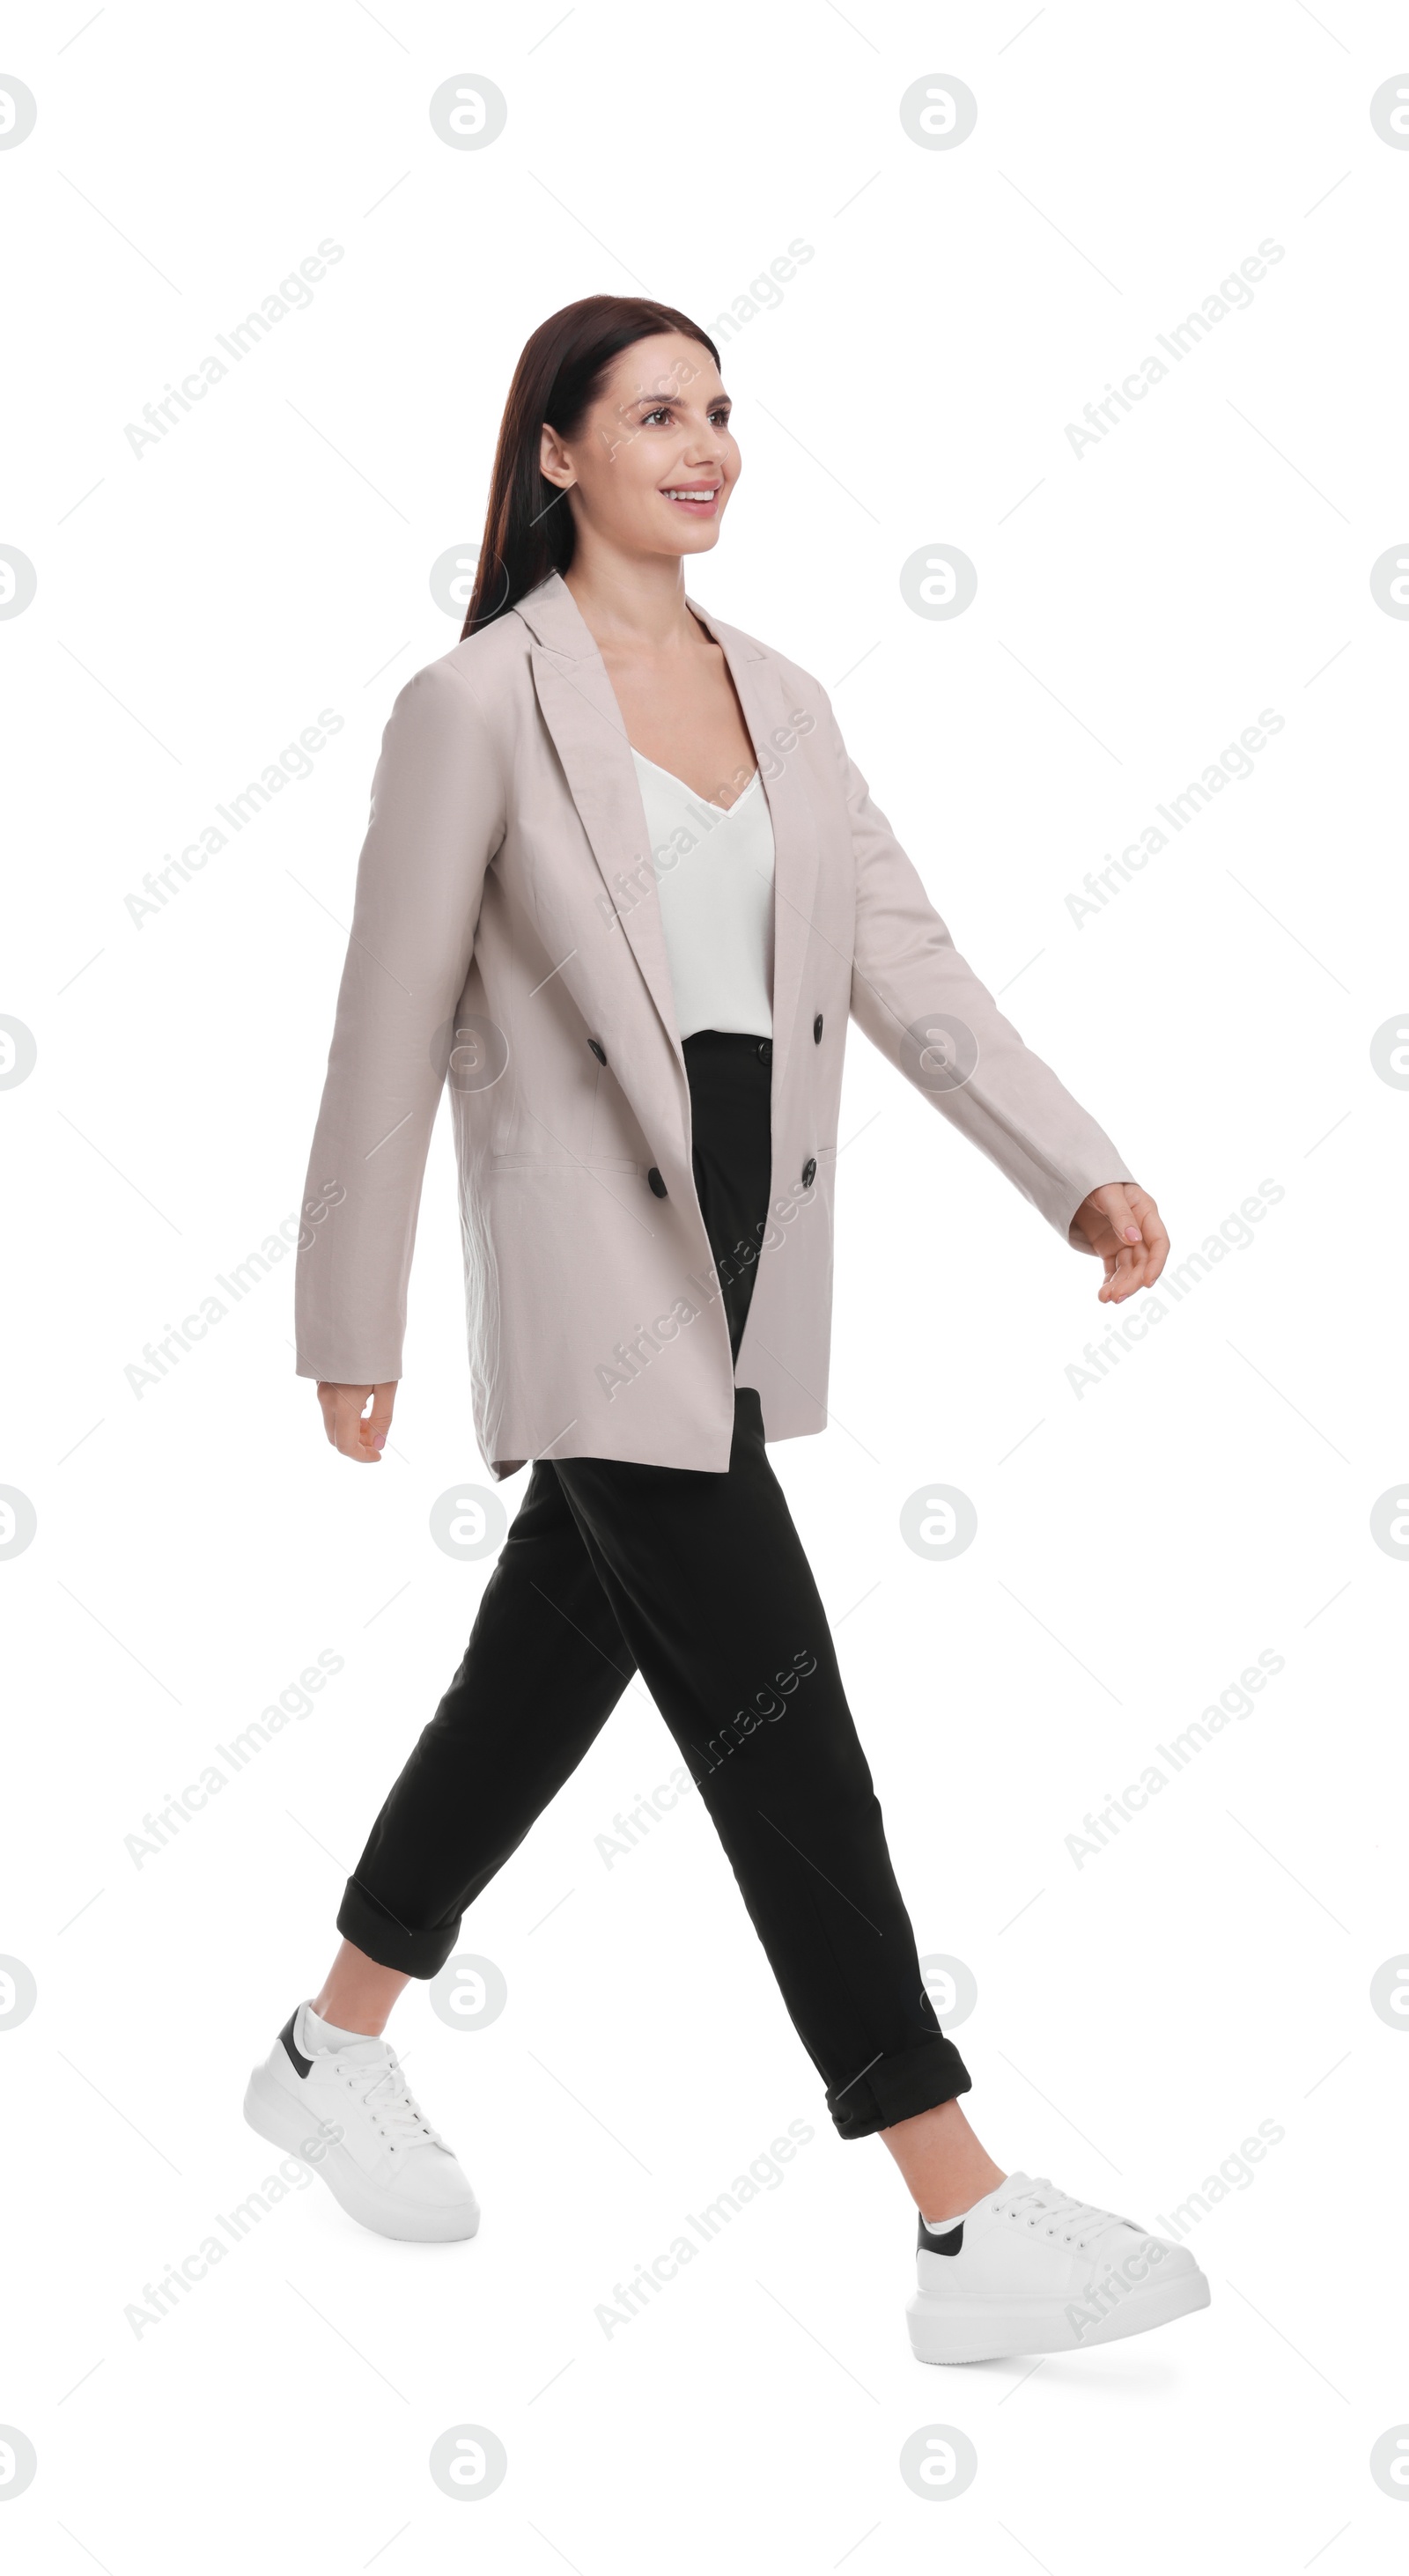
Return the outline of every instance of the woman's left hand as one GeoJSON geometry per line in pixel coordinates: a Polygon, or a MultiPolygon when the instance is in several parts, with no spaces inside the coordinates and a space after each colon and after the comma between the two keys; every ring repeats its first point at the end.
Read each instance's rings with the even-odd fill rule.
{"type": "Polygon", "coordinates": [[[1072,1223],[1085,1235],[1093,1251],[1103,1259],[1105,1276],[1097,1295],[1101,1302],[1120,1302],[1139,1289],[1151,1287],[1159,1277],[1169,1252],[1169,1240],[1152,1197],[1135,1183],[1111,1183],[1092,1192],[1078,1209],[1072,1223]]]}

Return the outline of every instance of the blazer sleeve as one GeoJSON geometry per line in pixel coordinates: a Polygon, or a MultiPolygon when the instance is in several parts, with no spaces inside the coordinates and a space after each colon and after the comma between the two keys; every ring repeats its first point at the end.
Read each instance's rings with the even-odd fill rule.
{"type": "Polygon", "coordinates": [[[370,821],[358,864],[354,909],[322,1099],[309,1161],[296,1264],[296,1370],[302,1376],[356,1385],[400,1377],[408,1282],[429,1141],[450,1052],[451,1022],[468,974],[487,867],[503,836],[505,816],[500,766],[489,724],[468,683],[447,660],[426,666],[401,689],[387,723],[372,786],[370,821]]]}
{"type": "Polygon", "coordinates": [[[846,748],[825,692],[819,692],[842,779],[856,867],[856,917],[850,1010],[867,1037],[958,1129],[983,1151],[1076,1250],[1092,1250],[1084,1235],[1073,1231],[1074,1214],[1094,1188],[1134,1178],[1109,1137],[1019,1034],[962,956],[846,748]]]}

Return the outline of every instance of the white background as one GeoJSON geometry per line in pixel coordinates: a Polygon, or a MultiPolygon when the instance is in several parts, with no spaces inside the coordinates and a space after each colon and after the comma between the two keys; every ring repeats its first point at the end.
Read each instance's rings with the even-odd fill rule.
{"type": "Polygon", "coordinates": [[[977,8],[659,10],[253,0],[238,13],[75,4],[7,12],[3,63],[38,99],[35,132],[0,160],[10,255],[4,526],[39,574],[33,606],[1,626],[12,879],[2,1009],[35,1033],[37,1068],[1,1100],[17,1209],[1,1480],[32,1498],[38,1536],[10,1562],[9,1847],[0,1947],[38,1980],[36,2009],[0,2040],[6,2087],[6,2341],[0,2407],[40,2460],[2,2525],[17,2571],[186,2567],[636,2569],[977,2569],[1389,2568],[1409,2520],[1369,2476],[1371,2442],[1406,2416],[1396,2158],[1407,2040],[1370,2009],[1369,1980],[1402,1939],[1402,1566],[1371,1538],[1371,1506],[1402,1474],[1403,1094],[1371,1066],[1372,1035],[1402,1011],[1403,624],[1371,597],[1370,566],[1406,538],[1402,325],[1409,156],[1376,136],[1368,102],[1409,60],[1403,13],[1389,5],[977,8]],[[486,2208],[475,2243],[419,2249],[360,2232],[318,2184],[293,2192],[155,2325],[125,2315],[276,2162],[239,2116],[246,2071],[327,1966],[343,1875],[458,1659],[488,1571],[432,1544],[429,1507],[456,1482],[488,1483],[472,1439],[449,1138],[433,1140],[392,1456],[368,1479],[333,1457],[291,1355],[291,1260],[139,1398],[124,1371],[297,1206],[321,1083],[372,768],[396,687],[456,639],[427,582],[444,550],[478,540],[500,407],[528,331],[580,294],[649,290],[709,329],[796,238],[815,255],[721,350],[745,472],[693,596],[811,668],[962,951],[1155,1193],[1183,1261],[1266,1179],[1285,1195],[1093,1388],[1065,1374],[1110,1321],[1084,1262],[854,1036],[842,1113],[832,1428],[772,1451],[820,1578],[921,1946],[973,1969],[969,2111],[995,2157],[1149,2221],[1185,2202],[1266,2121],[1285,2135],[1187,2227],[1214,2302],[1164,2333],[1065,2359],[926,2371],[907,2348],[913,2216],[880,2144],[840,2144],[697,1800],[608,1868],[596,1840],[677,1758],[641,1686],[464,1927],[510,1994],[491,2029],[449,2029],[414,1987],[390,2030],[486,2208]],[[138,929],[123,900],[327,707],[344,728],[256,822],[138,929]],[[607,2338],[593,2311],[796,2119],[815,2137],[643,2315],[607,2338]],[[311,301],[140,457],[123,433],[325,238],[343,247],[311,301]],[[326,1648],[344,1663],[321,1697],[140,1869],[124,1840],[326,1648]],[[1203,815],[1079,929],[1064,900],[1267,708],[1284,728],[1203,815]],[[1149,1806],[1078,1868],[1066,1839],[1267,1648],[1285,1669],[1149,1806]],[[1079,458],[1063,432],[1268,238],[1285,256],[1164,383],[1079,458]],[[467,2515],[428,2475],[431,2442],[463,2421],[498,2433],[509,2475],[467,2515]],[[490,149],[449,150],[429,123],[431,92],[461,71],[498,84],[509,121],[490,149]],[[902,2441],[930,2422],[965,2430],[980,2466],[963,2497],[925,2501],[899,2475],[902,2441]],[[933,1479],[973,1497],[978,1538],[949,1564],[904,1546],[900,1506],[933,1479]],[[956,150],[919,149],[898,116],[911,83],[950,72],[976,94],[977,128],[956,150]],[[901,564],[947,542],[978,566],[977,599],[951,622],[904,605],[901,564]]]}

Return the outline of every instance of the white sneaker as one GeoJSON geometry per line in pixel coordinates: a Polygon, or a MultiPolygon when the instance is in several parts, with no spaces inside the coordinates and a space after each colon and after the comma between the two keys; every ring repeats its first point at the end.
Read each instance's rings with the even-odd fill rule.
{"type": "Polygon", "coordinates": [[[244,2102],[244,2118],[262,2137],[304,2158],[325,2181],[344,2210],[365,2227],[392,2238],[414,2241],[452,2241],[474,2236],[480,2215],[473,2191],[450,2148],[427,2121],[409,2091],[392,2047],[384,2040],[370,2037],[337,2047],[308,2046],[306,2003],[292,2013],[266,2062],[252,2071],[244,2102]]]}
{"type": "Polygon", "coordinates": [[[920,2360],[940,2364],[1083,2349],[1140,2333],[1210,2304],[1210,2286],[1187,2248],[1147,2233],[1137,2223],[1070,2197],[1047,2180],[1014,2173],[956,2223],[933,2231],[919,2219],[918,2291],[907,2310],[912,2347],[920,2360]]]}

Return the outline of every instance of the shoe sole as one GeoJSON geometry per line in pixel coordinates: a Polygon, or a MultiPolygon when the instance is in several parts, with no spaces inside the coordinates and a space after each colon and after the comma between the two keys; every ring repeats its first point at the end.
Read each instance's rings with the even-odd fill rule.
{"type": "Polygon", "coordinates": [[[477,2204],[409,2206],[398,2201],[361,2171],[345,2147],[331,2143],[316,2163],[309,2158],[310,2126],[308,2114],[262,2066],[251,2073],[243,2105],[245,2121],[266,2140],[302,2158],[311,2171],[323,2179],[343,2210],[361,2226],[386,2237],[408,2242],[454,2242],[474,2237],[481,2217],[477,2204]]]}
{"type": "Polygon", "coordinates": [[[1148,2331],[1210,2305],[1210,2287],[1200,2271],[1130,2291],[1121,2304],[1083,2333],[1068,2322],[1065,2303],[961,2299],[919,2290],[908,2304],[907,2315],[912,2349],[920,2361],[940,2365],[1087,2349],[1148,2331]]]}

